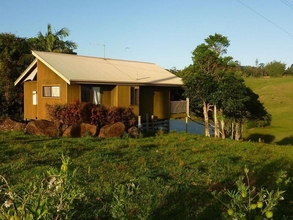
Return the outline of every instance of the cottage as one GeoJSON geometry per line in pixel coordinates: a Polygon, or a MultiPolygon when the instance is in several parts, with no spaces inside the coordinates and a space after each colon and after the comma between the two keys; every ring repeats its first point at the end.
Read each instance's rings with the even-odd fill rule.
{"type": "Polygon", "coordinates": [[[105,106],[118,106],[131,107],[136,115],[141,115],[143,121],[145,120],[146,114],[155,116],[159,119],[165,119],[170,117],[170,92],[171,88],[183,86],[180,78],[153,63],[140,62],[83,56],[68,54],[32,51],[32,53],[35,59],[15,82],[15,85],[24,84],[24,119],[48,119],[46,104],[62,104],[71,102],[74,100],[79,100],[83,102],[91,102],[95,104],[101,104],[105,106]]]}

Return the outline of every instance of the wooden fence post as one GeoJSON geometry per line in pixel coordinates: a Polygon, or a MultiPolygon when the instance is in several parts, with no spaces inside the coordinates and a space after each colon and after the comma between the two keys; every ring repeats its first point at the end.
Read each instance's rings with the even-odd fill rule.
{"type": "Polygon", "coordinates": [[[189,112],[189,98],[186,98],[186,133],[188,133],[188,118],[190,117],[189,112]]]}
{"type": "Polygon", "coordinates": [[[188,117],[186,115],[186,133],[188,133],[188,117]]]}
{"type": "Polygon", "coordinates": [[[186,98],[186,111],[187,117],[190,117],[189,110],[189,98],[186,98]]]}
{"type": "Polygon", "coordinates": [[[146,130],[149,131],[149,118],[147,113],[146,116],[146,130]]]}

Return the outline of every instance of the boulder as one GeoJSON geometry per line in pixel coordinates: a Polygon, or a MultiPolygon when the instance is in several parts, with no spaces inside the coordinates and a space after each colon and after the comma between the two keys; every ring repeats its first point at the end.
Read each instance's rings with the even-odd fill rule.
{"type": "Polygon", "coordinates": [[[118,122],[111,125],[109,125],[103,126],[100,130],[99,137],[102,138],[106,138],[119,137],[123,136],[123,135],[125,131],[125,126],[122,122],[118,122]]]}
{"type": "Polygon", "coordinates": [[[9,118],[6,118],[1,121],[0,122],[0,130],[6,131],[10,131],[23,130],[25,128],[26,124],[27,123],[23,123],[15,121],[9,118]]]}
{"type": "Polygon", "coordinates": [[[59,136],[59,125],[53,122],[46,120],[33,120],[28,123],[25,128],[25,132],[32,135],[40,135],[50,137],[55,137],[59,136]]]}
{"type": "Polygon", "coordinates": [[[86,135],[95,136],[97,133],[97,126],[85,123],[79,123],[81,124],[77,124],[70,126],[64,131],[62,136],[65,137],[82,137],[86,135]]]}
{"type": "Polygon", "coordinates": [[[130,137],[134,138],[138,138],[140,134],[140,129],[134,126],[132,127],[131,127],[128,129],[128,133],[130,137]]]}

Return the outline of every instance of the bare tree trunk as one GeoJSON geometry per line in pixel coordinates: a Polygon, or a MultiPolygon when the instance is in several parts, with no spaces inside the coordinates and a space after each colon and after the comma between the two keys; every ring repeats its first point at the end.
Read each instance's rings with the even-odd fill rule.
{"type": "Polygon", "coordinates": [[[218,106],[214,105],[214,137],[219,137],[220,136],[219,132],[219,128],[217,114],[217,107],[218,106]]]}
{"type": "Polygon", "coordinates": [[[203,112],[204,116],[205,128],[205,136],[210,137],[209,126],[209,121],[208,110],[208,106],[206,102],[203,102],[203,112]]]}
{"type": "Polygon", "coordinates": [[[231,139],[234,139],[234,123],[232,121],[231,126],[231,139]]]}
{"type": "Polygon", "coordinates": [[[239,123],[239,140],[242,139],[243,133],[243,126],[242,119],[239,123]]]}
{"type": "Polygon", "coordinates": [[[220,116],[219,114],[220,126],[220,131],[222,139],[223,139],[227,138],[225,136],[225,122],[224,118],[225,120],[223,113],[223,109],[221,108],[219,112],[220,116]]]}
{"type": "Polygon", "coordinates": [[[225,136],[225,122],[222,118],[220,121],[221,127],[221,135],[222,139],[223,139],[227,138],[225,136]]]}
{"type": "Polygon", "coordinates": [[[235,140],[237,140],[237,142],[240,138],[240,122],[236,122],[235,125],[235,140]]]}

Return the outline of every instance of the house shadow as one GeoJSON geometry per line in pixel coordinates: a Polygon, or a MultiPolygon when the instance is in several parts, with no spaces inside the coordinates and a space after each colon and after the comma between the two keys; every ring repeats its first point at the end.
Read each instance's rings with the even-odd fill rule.
{"type": "Polygon", "coordinates": [[[277,142],[276,143],[276,144],[281,145],[293,145],[293,136],[291,136],[289,137],[283,138],[283,139],[277,142]]]}
{"type": "MultiPolygon", "coordinates": [[[[197,185],[187,185],[183,184],[177,188],[177,190],[168,194],[164,200],[165,202],[160,205],[152,214],[152,220],[159,219],[177,220],[180,219],[195,219],[199,220],[214,219],[222,219],[221,216],[223,209],[222,203],[215,199],[211,192],[215,190],[220,191],[225,187],[231,190],[234,186],[233,182],[229,177],[221,182],[215,185],[206,186],[201,184],[197,185]]],[[[258,191],[262,188],[266,189],[270,192],[274,192],[278,189],[282,191],[285,191],[283,195],[284,199],[279,201],[274,212],[274,219],[281,219],[285,216],[289,219],[293,219],[292,209],[293,195],[293,180],[291,176],[293,172],[293,163],[286,159],[281,158],[264,164],[258,167],[253,169],[253,171],[249,173],[249,178],[251,187],[255,186],[258,191]]]]}
{"type": "Polygon", "coordinates": [[[275,138],[275,136],[268,134],[262,134],[257,133],[249,135],[246,139],[246,141],[259,142],[268,143],[272,143],[275,138]]]}
{"type": "Polygon", "coordinates": [[[221,203],[215,200],[211,193],[206,187],[202,186],[185,186],[187,185],[179,187],[175,192],[170,193],[166,196],[165,201],[161,206],[154,210],[151,220],[155,220],[159,219],[164,220],[173,220],[196,219],[200,220],[213,219],[221,219],[221,203]]]}

